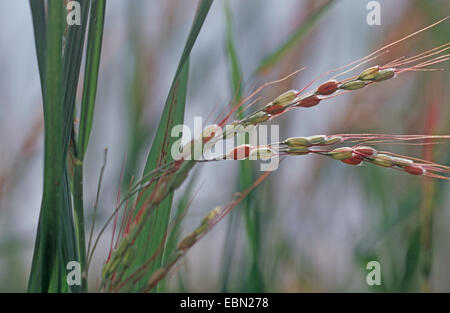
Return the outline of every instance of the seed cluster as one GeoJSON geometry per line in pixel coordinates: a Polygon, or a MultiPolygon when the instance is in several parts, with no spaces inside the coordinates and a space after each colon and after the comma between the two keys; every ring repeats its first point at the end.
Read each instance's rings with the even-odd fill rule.
{"type": "Polygon", "coordinates": [[[351,147],[339,147],[332,150],[317,150],[313,147],[324,147],[337,144],[345,141],[345,137],[334,135],[330,136],[322,135],[316,135],[307,137],[292,137],[278,143],[267,146],[253,146],[246,144],[241,145],[235,148],[225,155],[217,159],[224,159],[241,160],[249,158],[252,159],[266,160],[283,154],[292,155],[321,154],[349,165],[360,165],[364,162],[370,163],[382,167],[391,168],[403,171],[413,175],[427,175],[428,164],[416,163],[412,160],[406,158],[394,156],[386,153],[380,153],[373,147],[359,145],[351,147]]]}
{"type": "Polygon", "coordinates": [[[212,224],[212,222],[219,214],[221,210],[221,209],[220,205],[208,213],[208,215],[204,217],[200,224],[195,230],[180,241],[178,245],[178,249],[183,251],[189,249],[198,239],[205,231],[207,231],[212,224]]]}
{"type": "Polygon", "coordinates": [[[298,107],[309,108],[317,105],[328,96],[332,95],[340,90],[347,91],[357,90],[363,88],[368,85],[375,82],[380,82],[394,77],[396,72],[395,68],[383,68],[377,65],[369,68],[360,73],[355,79],[349,79],[341,82],[333,79],[326,82],[317,87],[315,90],[304,95],[299,95],[301,92],[294,90],[288,90],[277,97],[261,109],[251,114],[241,121],[232,123],[232,125],[243,125],[241,126],[255,125],[262,123],[279,115],[294,107],[298,107]]]}
{"type": "Polygon", "coordinates": [[[315,136],[303,137],[292,137],[287,139],[282,143],[290,147],[295,148],[307,147],[316,146],[320,146],[333,145],[338,143],[342,141],[342,137],[340,136],[313,135],[315,136]]]}
{"type": "Polygon", "coordinates": [[[271,149],[268,147],[258,147],[252,146],[248,144],[244,144],[238,146],[233,149],[227,154],[217,158],[216,160],[221,160],[225,159],[232,160],[243,160],[249,158],[252,160],[265,160],[273,158],[276,155],[273,149],[271,149]]]}
{"type": "Polygon", "coordinates": [[[249,158],[255,160],[266,160],[274,157],[280,153],[284,153],[294,155],[301,155],[310,153],[309,147],[318,146],[327,146],[337,144],[344,139],[340,136],[313,135],[315,136],[303,137],[291,137],[280,143],[275,143],[268,146],[252,146],[248,144],[243,144],[236,147],[226,154],[217,159],[222,159],[241,160],[249,158]]]}
{"type": "Polygon", "coordinates": [[[344,147],[335,149],[324,154],[334,159],[350,165],[359,165],[365,162],[371,163],[378,166],[402,170],[413,175],[426,175],[426,170],[424,165],[416,163],[409,159],[391,156],[392,155],[377,152],[374,148],[365,146],[357,146],[355,147],[344,147]]]}
{"type": "Polygon", "coordinates": [[[320,101],[324,99],[323,96],[329,96],[340,90],[344,90],[348,91],[360,89],[374,82],[379,82],[395,77],[395,69],[389,68],[384,69],[377,65],[369,68],[359,74],[356,79],[351,79],[346,81],[340,82],[336,80],[330,80],[322,84],[313,92],[302,97],[297,100],[296,106],[301,107],[311,107],[317,105],[320,101]]]}

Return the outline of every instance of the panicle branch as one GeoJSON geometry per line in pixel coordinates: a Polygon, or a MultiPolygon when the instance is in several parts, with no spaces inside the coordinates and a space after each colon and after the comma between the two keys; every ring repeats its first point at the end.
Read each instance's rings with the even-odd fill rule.
{"type": "Polygon", "coordinates": [[[403,171],[410,174],[425,176],[450,180],[445,174],[450,174],[450,167],[422,159],[400,155],[392,152],[383,151],[379,151],[369,145],[420,145],[418,146],[443,144],[443,140],[450,139],[450,135],[401,135],[379,134],[340,134],[331,136],[323,135],[317,135],[306,137],[291,137],[281,142],[258,146],[252,146],[247,144],[238,146],[225,155],[216,158],[214,161],[227,159],[236,160],[246,159],[261,160],[265,160],[286,155],[299,155],[316,154],[326,156],[350,165],[360,165],[366,162],[382,167],[390,168],[403,171]],[[333,149],[329,146],[334,146],[344,142],[352,143],[356,145],[350,146],[338,147],[333,149]]]}

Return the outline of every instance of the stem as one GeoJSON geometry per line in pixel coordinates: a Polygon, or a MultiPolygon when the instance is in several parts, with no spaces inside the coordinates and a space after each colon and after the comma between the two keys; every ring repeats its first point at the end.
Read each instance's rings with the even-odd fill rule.
{"type": "Polygon", "coordinates": [[[91,4],[91,10],[88,35],[86,55],[85,76],[83,86],[83,92],[80,119],[79,136],[76,144],[78,163],[75,165],[73,183],[73,191],[76,232],[82,272],[82,291],[87,293],[87,269],[85,229],[83,201],[83,162],[85,153],[88,145],[93,119],[96,94],[97,89],[98,75],[103,34],[106,0],[94,0],[91,4]]]}

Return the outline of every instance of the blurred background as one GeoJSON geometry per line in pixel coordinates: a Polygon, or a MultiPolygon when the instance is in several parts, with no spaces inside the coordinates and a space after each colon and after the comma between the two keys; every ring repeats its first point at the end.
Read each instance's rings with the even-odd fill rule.
{"type": "MultiPolygon", "coordinates": [[[[422,178],[371,166],[353,167],[319,156],[289,157],[240,205],[195,246],[167,281],[167,291],[215,292],[301,292],[450,291],[450,186],[449,182],[422,178]],[[374,260],[381,264],[381,286],[366,285],[367,263],[374,260]]],[[[302,67],[306,69],[285,82],[265,88],[256,106],[263,105],[287,89],[300,89],[319,74],[364,56],[384,45],[437,21],[450,13],[449,1],[402,0],[396,1],[381,0],[381,25],[367,25],[367,1],[341,0],[331,1],[293,0],[230,0],[214,2],[192,51],[185,119],[185,124],[192,126],[197,115],[212,123],[233,99],[228,40],[232,38],[241,72],[242,92],[246,96],[256,86],[282,77],[302,67]],[[281,47],[290,37],[295,39],[277,60],[261,68],[264,58],[281,47]],[[302,36],[291,37],[306,24],[310,25],[302,36]],[[316,19],[310,18],[320,10],[316,19]]],[[[126,157],[125,182],[141,172],[197,6],[197,1],[157,0],[108,0],[95,119],[86,159],[85,204],[89,221],[105,147],[109,148],[97,226],[101,225],[114,208],[122,163],[126,157]]],[[[0,1],[0,292],[25,292],[30,268],[42,194],[43,172],[43,131],[42,102],[29,3],[22,1],[0,1]]],[[[449,62],[440,65],[447,70],[440,72],[407,73],[391,81],[325,101],[315,108],[294,110],[271,122],[280,125],[280,138],[340,133],[450,134],[449,62]]],[[[227,161],[197,165],[195,175],[176,194],[174,205],[190,202],[183,224],[183,234],[192,231],[207,212],[232,200],[235,193],[243,189],[242,173],[238,162],[227,161]]],[[[449,41],[449,21],[391,49],[385,60],[414,55],[449,41]]],[[[415,148],[394,146],[391,151],[450,164],[447,144],[415,148]]],[[[108,233],[101,241],[90,273],[91,287],[95,289],[111,238],[108,233]]],[[[253,177],[260,175],[254,163],[253,177]]]]}

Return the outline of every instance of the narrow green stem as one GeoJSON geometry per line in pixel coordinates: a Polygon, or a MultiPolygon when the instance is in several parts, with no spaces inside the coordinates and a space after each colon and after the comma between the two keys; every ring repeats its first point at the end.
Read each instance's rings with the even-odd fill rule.
{"type": "Polygon", "coordinates": [[[86,55],[85,76],[83,86],[83,92],[80,119],[79,135],[76,145],[77,147],[78,159],[74,169],[73,186],[74,208],[74,215],[80,260],[82,271],[82,291],[86,293],[88,288],[87,281],[87,268],[85,231],[83,197],[83,162],[85,153],[87,148],[93,120],[95,102],[97,87],[104,23],[106,0],[93,0],[91,6],[91,11],[86,55]]]}

